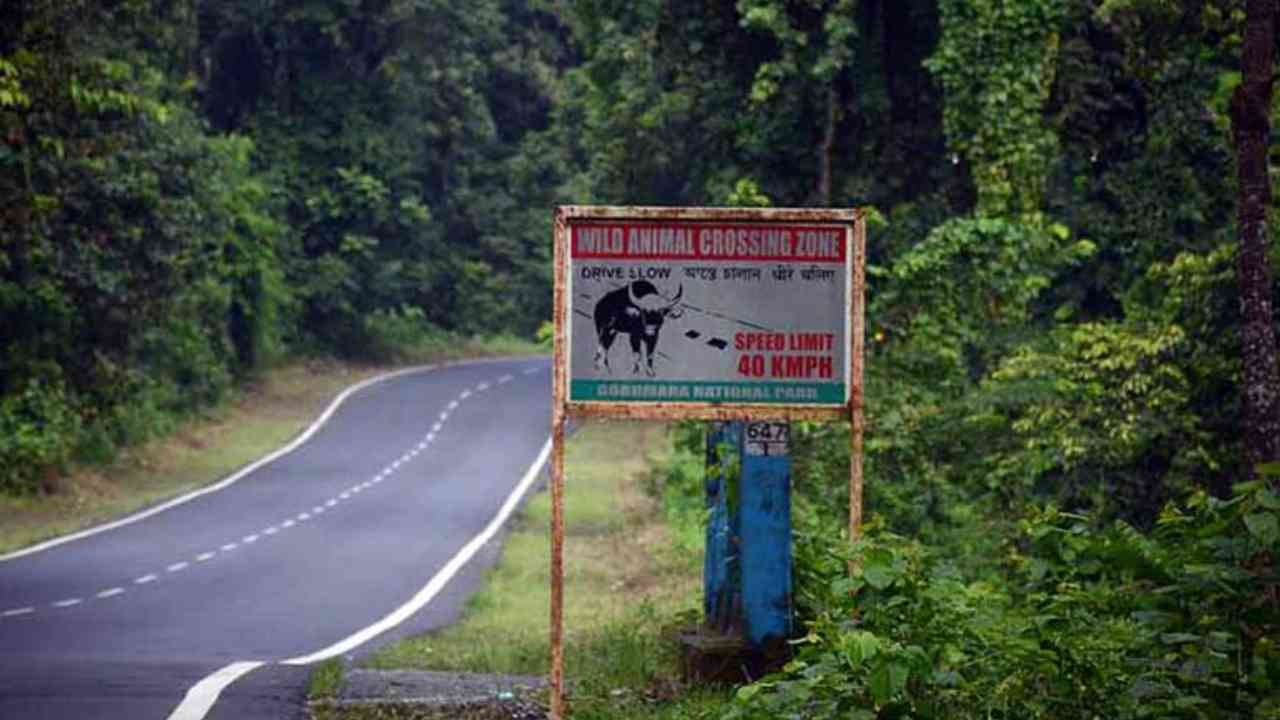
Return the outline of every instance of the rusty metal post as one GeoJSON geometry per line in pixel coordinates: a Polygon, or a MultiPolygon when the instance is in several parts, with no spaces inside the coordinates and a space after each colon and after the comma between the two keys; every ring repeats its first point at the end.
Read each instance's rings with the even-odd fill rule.
{"type": "Polygon", "coordinates": [[[554,301],[553,308],[555,332],[554,343],[551,480],[552,511],[551,515],[550,662],[550,717],[554,720],[564,720],[564,707],[563,628],[564,472],[564,435],[566,419],[566,365],[568,321],[564,311],[564,299],[566,275],[567,225],[561,209],[556,210],[554,225],[554,301]]]}
{"type": "Polygon", "coordinates": [[[865,279],[866,257],[866,212],[860,212],[855,222],[853,232],[854,245],[851,302],[851,344],[850,449],[849,522],[848,532],[850,542],[856,541],[861,535],[863,503],[863,467],[864,395],[863,384],[865,341],[865,279]]]}

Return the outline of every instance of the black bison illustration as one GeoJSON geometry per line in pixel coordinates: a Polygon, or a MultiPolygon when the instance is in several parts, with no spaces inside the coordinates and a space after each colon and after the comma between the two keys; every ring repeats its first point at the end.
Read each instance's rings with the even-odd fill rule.
{"type": "Polygon", "coordinates": [[[679,307],[683,289],[682,284],[673,296],[663,296],[650,281],[638,280],[604,294],[595,306],[593,315],[598,343],[595,358],[595,369],[611,372],[608,359],[610,349],[619,332],[628,334],[634,362],[633,373],[640,373],[642,365],[642,347],[644,370],[650,376],[654,376],[653,359],[660,329],[666,317],[678,318],[683,313],[679,307]]]}

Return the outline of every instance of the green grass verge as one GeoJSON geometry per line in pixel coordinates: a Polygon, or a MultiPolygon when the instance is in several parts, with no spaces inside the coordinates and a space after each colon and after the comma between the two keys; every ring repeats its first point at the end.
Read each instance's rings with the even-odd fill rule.
{"type": "Polygon", "coordinates": [[[342,661],[338,658],[333,658],[322,662],[313,667],[308,681],[308,697],[314,699],[330,699],[337,698],[343,689],[344,677],[342,661]]]}
{"type": "MultiPolygon", "coordinates": [[[[56,493],[23,497],[0,496],[0,554],[117,518],[224,478],[239,468],[279,448],[309,425],[342,389],[365,378],[393,369],[388,366],[359,366],[332,361],[299,362],[265,372],[260,379],[241,390],[232,401],[180,424],[173,433],[121,451],[108,465],[76,467],[56,481],[56,493]]],[[[472,357],[520,356],[546,352],[533,343],[508,337],[460,339],[448,347],[415,357],[413,365],[472,357]]]]}
{"type": "MultiPolygon", "coordinates": [[[[689,718],[702,716],[725,701],[725,691],[690,691],[680,687],[674,629],[695,619],[700,595],[701,549],[678,541],[690,531],[673,531],[654,492],[656,466],[669,466],[672,450],[664,425],[654,423],[591,422],[572,435],[566,447],[565,662],[574,718],[689,718]]],[[[463,621],[448,629],[399,642],[376,654],[366,663],[373,668],[439,670],[544,675],[548,669],[549,547],[549,496],[544,493],[532,498],[505,544],[501,561],[487,576],[485,587],[470,599],[463,621]]],[[[381,717],[344,711],[334,718],[381,717]]]]}

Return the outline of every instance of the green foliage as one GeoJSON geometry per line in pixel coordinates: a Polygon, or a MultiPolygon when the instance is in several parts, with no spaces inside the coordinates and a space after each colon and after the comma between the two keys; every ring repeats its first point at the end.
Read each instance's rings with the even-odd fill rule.
{"type": "Polygon", "coordinates": [[[998,0],[941,0],[939,4],[943,35],[926,66],[940,79],[946,97],[942,116],[948,141],[954,151],[963,154],[972,166],[979,213],[994,215],[1034,213],[1041,209],[1048,166],[1058,149],[1056,133],[1041,119],[1054,79],[1060,31],[1067,4],[1059,0],[1029,0],[1012,4],[998,0]]]}
{"type": "Polygon", "coordinates": [[[1280,539],[1276,524],[1280,498],[1260,484],[1239,487],[1236,497],[1224,502],[1198,493],[1183,506],[1169,505],[1152,534],[1144,536],[1122,522],[1096,531],[1087,518],[1046,508],[1026,518],[1018,540],[1005,550],[1001,582],[965,579],[942,551],[874,528],[853,550],[859,564],[851,577],[845,573],[846,555],[816,533],[801,534],[797,558],[812,574],[799,584],[812,615],[795,659],[780,673],[738,691],[738,702],[725,718],[804,717],[1093,718],[1101,707],[1112,717],[1257,718],[1275,713],[1280,669],[1274,639],[1280,626],[1270,595],[1277,583],[1272,564],[1280,539]]]}
{"type": "Polygon", "coordinates": [[[74,441],[80,428],[80,419],[75,413],[64,389],[60,384],[51,384],[33,380],[18,391],[0,398],[0,466],[4,471],[0,476],[0,493],[15,495],[30,494],[47,489],[43,483],[70,459],[74,441]]]}
{"type": "Polygon", "coordinates": [[[363,337],[366,344],[358,353],[378,362],[390,363],[410,359],[415,348],[433,341],[441,342],[440,331],[431,324],[419,308],[406,306],[396,310],[376,310],[363,318],[363,337]]]}

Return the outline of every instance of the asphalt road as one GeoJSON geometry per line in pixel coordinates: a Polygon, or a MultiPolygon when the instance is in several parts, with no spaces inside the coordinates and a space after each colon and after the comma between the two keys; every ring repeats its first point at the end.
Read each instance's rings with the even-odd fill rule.
{"type": "Polygon", "coordinates": [[[404,607],[463,547],[485,529],[539,456],[550,433],[550,366],[546,359],[466,363],[391,378],[350,395],[304,444],[226,487],[128,525],[0,563],[0,719],[87,718],[169,718],[195,684],[235,662],[264,662],[225,688],[206,718],[301,718],[308,663],[325,650],[357,656],[397,637],[450,623],[497,549],[490,540],[427,605],[369,640],[357,634],[404,607]],[[333,647],[356,634],[355,647],[333,647]]]}

